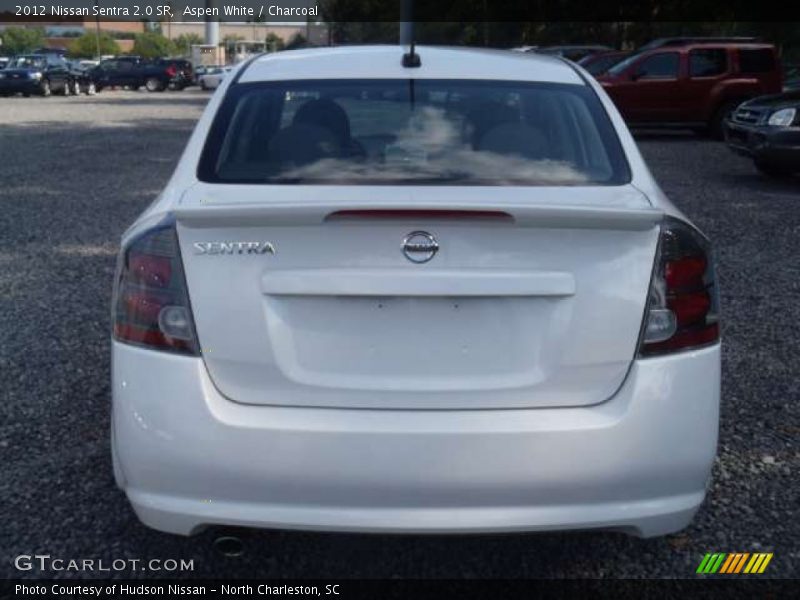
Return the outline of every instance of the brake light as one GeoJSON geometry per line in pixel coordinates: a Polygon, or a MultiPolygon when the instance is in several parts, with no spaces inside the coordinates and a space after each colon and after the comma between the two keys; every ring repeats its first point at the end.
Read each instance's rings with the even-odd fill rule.
{"type": "Polygon", "coordinates": [[[650,295],[639,354],[643,356],[658,355],[713,344],[719,340],[719,311],[718,288],[709,243],[699,232],[686,223],[673,218],[666,218],[662,226],[659,248],[651,284],[650,295]]]}
{"type": "Polygon", "coordinates": [[[198,346],[174,224],[158,225],[142,234],[125,247],[120,254],[114,292],[112,321],[114,338],[120,341],[148,347],[194,355],[198,355],[198,346]]]}

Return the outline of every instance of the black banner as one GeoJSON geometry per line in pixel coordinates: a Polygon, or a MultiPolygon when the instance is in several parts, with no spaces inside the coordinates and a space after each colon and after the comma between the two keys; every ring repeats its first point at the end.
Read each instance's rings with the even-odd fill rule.
{"type": "Polygon", "coordinates": [[[405,5],[407,10],[403,12],[401,5],[404,0],[0,0],[0,23],[27,22],[81,21],[87,19],[111,21],[196,22],[205,20],[254,23],[287,22],[394,22],[407,19],[408,13],[415,22],[481,23],[537,22],[550,21],[577,22],[633,22],[752,21],[782,23],[800,19],[799,3],[768,1],[734,0],[617,0],[610,2],[587,0],[415,0],[405,5]]]}
{"type": "Polygon", "coordinates": [[[460,600],[483,599],[522,600],[539,600],[583,597],[622,598],[676,598],[687,594],[701,598],[789,598],[796,592],[796,582],[785,580],[752,579],[740,576],[731,578],[683,580],[449,580],[222,580],[61,580],[57,581],[7,580],[0,583],[0,598],[119,598],[174,597],[203,599],[281,597],[304,598],[327,598],[331,600],[375,600],[435,598],[441,600],[456,598],[460,600]]]}

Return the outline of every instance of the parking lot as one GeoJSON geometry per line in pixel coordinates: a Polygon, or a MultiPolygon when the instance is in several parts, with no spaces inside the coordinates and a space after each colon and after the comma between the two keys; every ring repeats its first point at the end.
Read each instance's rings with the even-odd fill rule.
{"type": "MultiPolygon", "coordinates": [[[[800,180],[765,180],[748,160],[733,155],[723,144],[681,132],[642,132],[636,136],[653,172],[670,198],[713,239],[717,253],[723,312],[723,394],[719,454],[708,499],[690,529],[665,539],[639,540],[612,533],[588,533],[433,537],[244,531],[245,553],[237,558],[222,556],[211,547],[219,529],[188,539],[161,534],[141,526],[112,480],[109,449],[109,305],[117,244],[123,230],[161,190],[209,96],[195,88],[178,93],[104,92],[95,97],[0,98],[0,457],[1,554],[0,577],[36,576],[39,571],[17,572],[12,559],[19,554],[49,554],[54,557],[195,559],[191,576],[310,577],[691,577],[705,552],[775,552],[766,577],[800,577],[800,524],[795,516],[800,498],[800,259],[800,180]]],[[[116,576],[164,575],[121,571],[116,576]]]]}

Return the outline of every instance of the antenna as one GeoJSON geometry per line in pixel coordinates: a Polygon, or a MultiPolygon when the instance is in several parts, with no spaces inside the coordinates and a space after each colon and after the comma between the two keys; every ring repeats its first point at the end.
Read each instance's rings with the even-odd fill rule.
{"type": "Polygon", "coordinates": [[[412,40],[410,47],[409,52],[404,54],[402,58],[402,66],[406,68],[417,68],[421,66],[421,60],[419,55],[415,53],[415,44],[412,40]]]}
{"type": "Polygon", "coordinates": [[[400,36],[400,45],[409,45],[409,51],[402,56],[402,66],[406,68],[417,68],[421,66],[421,60],[419,55],[415,53],[414,25],[413,18],[413,0],[402,0],[401,7],[400,36]]]}

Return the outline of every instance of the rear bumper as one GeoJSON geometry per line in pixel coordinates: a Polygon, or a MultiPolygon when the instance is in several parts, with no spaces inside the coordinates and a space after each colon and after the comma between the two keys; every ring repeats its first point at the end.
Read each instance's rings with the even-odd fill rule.
{"type": "Polygon", "coordinates": [[[788,167],[800,170],[800,128],[783,128],[763,126],[752,126],[739,124],[728,120],[724,127],[726,143],[731,150],[741,155],[751,157],[758,161],[788,167]]]}
{"type": "Polygon", "coordinates": [[[200,360],[144,350],[113,342],[113,424],[116,476],[142,522],[157,529],[186,535],[208,524],[346,531],[441,532],[527,531],[600,528],[617,529],[644,536],[665,534],[685,527],[701,504],[716,450],[719,408],[720,346],[672,356],[636,361],[622,389],[609,401],[592,407],[506,410],[436,411],[391,411],[291,408],[240,405],[219,396],[200,360]]]}

